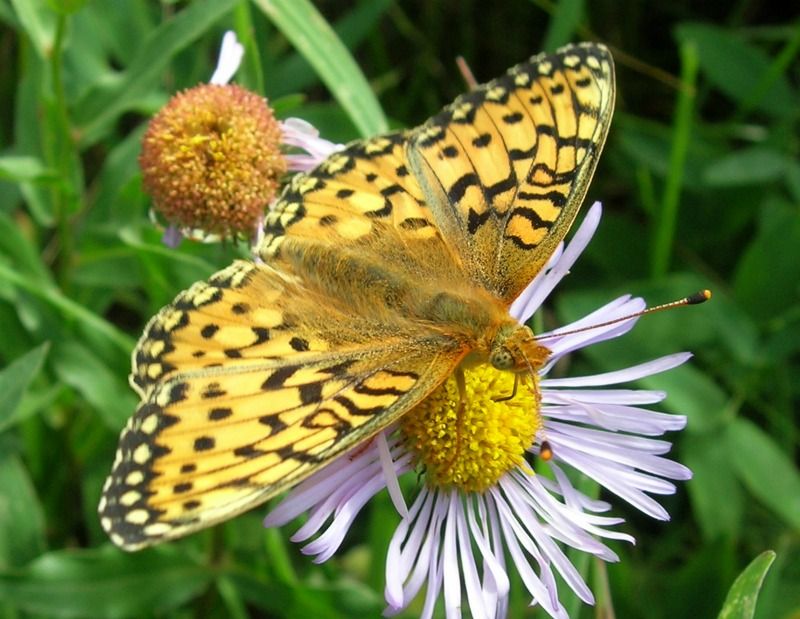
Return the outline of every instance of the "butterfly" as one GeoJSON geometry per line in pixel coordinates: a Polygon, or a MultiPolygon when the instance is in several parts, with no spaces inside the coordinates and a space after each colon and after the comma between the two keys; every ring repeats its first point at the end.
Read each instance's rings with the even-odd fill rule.
{"type": "Polygon", "coordinates": [[[131,550],[184,535],[222,521],[268,500],[394,423],[465,364],[486,363],[517,374],[533,372],[544,364],[549,351],[509,315],[510,304],[546,263],[570,227],[585,196],[609,128],[615,96],[613,61],[605,46],[585,42],[536,56],[459,98],[421,126],[351,143],[308,173],[295,175],[265,217],[263,238],[252,261],[239,261],[183,292],[149,321],[134,351],[131,384],[142,400],[121,434],[119,447],[99,505],[100,523],[116,545],[131,550]]]}

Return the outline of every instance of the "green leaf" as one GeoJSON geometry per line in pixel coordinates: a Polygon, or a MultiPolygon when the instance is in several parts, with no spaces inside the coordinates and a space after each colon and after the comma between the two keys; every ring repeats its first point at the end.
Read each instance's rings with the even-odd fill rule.
{"type": "Polygon", "coordinates": [[[77,11],[83,7],[86,4],[87,0],[47,0],[47,4],[55,11],[62,14],[68,15],[77,11]]]}
{"type": "Polygon", "coordinates": [[[705,183],[712,187],[732,187],[749,184],[754,185],[781,180],[785,175],[791,160],[785,155],[779,151],[761,147],[754,147],[737,151],[726,155],[710,163],[705,169],[703,176],[705,183]]]}
{"type": "Polygon", "coordinates": [[[51,51],[55,37],[56,23],[56,15],[43,0],[11,0],[18,19],[23,28],[30,38],[36,51],[40,58],[46,59],[51,51]]]}
{"type": "Polygon", "coordinates": [[[0,454],[0,569],[23,566],[45,550],[45,524],[41,506],[28,473],[20,458],[14,454],[0,454]]]}
{"type": "MultiPolygon", "coordinates": [[[[266,80],[267,92],[276,94],[281,97],[305,91],[318,82],[319,78],[307,61],[300,53],[295,52],[268,69],[266,80]]],[[[332,24],[337,36],[348,49],[355,49],[376,27],[378,21],[393,2],[390,0],[371,0],[367,2],[359,3],[343,17],[332,24]]],[[[270,100],[276,110],[275,100],[270,100]]],[[[326,132],[325,137],[333,140],[326,132]]]]}
{"type": "Polygon", "coordinates": [[[387,131],[388,124],[380,106],[366,79],[349,52],[325,19],[308,0],[254,0],[256,5],[268,16],[314,68],[337,100],[347,112],[364,137],[387,131]]]}
{"type": "MultiPolygon", "coordinates": [[[[615,141],[628,158],[650,170],[659,178],[667,178],[670,173],[670,157],[671,143],[674,139],[673,128],[653,121],[635,117],[621,110],[616,112],[614,121],[615,141]]],[[[701,172],[708,160],[718,156],[719,150],[716,145],[705,141],[699,135],[693,135],[688,145],[682,179],[684,189],[702,186],[701,172]]]]}
{"type": "Polygon", "coordinates": [[[109,428],[116,431],[121,428],[136,407],[136,398],[125,382],[107,368],[105,364],[87,348],[75,341],[61,343],[54,349],[53,362],[56,373],[61,381],[77,390],[94,408],[109,428]]]}
{"type": "Polygon", "coordinates": [[[584,0],[562,0],[556,4],[548,24],[547,30],[541,46],[543,50],[551,52],[557,48],[569,42],[578,28],[585,12],[584,0]]]}
{"type": "Polygon", "coordinates": [[[81,322],[88,332],[105,343],[128,353],[135,346],[135,341],[113,325],[82,305],[63,295],[60,290],[51,285],[44,286],[39,282],[32,282],[13,269],[0,262],[0,281],[4,280],[47,302],[57,308],[66,317],[81,322]]]}
{"type": "Polygon", "coordinates": [[[39,285],[49,284],[51,275],[47,268],[43,263],[38,250],[29,237],[25,235],[23,230],[8,214],[0,212],[0,252],[11,258],[15,268],[25,274],[26,278],[31,279],[39,285]]]}
{"type": "Polygon", "coordinates": [[[44,343],[11,363],[0,373],[0,391],[3,395],[0,401],[0,432],[17,421],[16,413],[23,395],[31,382],[39,372],[50,347],[50,343],[44,343]]]}
{"type": "Polygon", "coordinates": [[[791,316],[800,302],[800,289],[796,286],[800,275],[800,261],[793,259],[800,244],[800,222],[795,205],[776,199],[767,198],[759,211],[760,222],[755,236],[745,250],[739,262],[733,280],[736,299],[743,309],[759,320],[772,321],[783,315],[791,316]]]}
{"type": "Polygon", "coordinates": [[[54,618],[95,617],[106,619],[149,616],[176,607],[194,597],[206,587],[211,577],[211,571],[169,548],[130,554],[108,547],[97,550],[53,552],[43,555],[23,570],[0,573],[0,599],[24,611],[54,618]]]}
{"type": "Polygon", "coordinates": [[[115,229],[123,228],[129,221],[132,225],[142,225],[144,209],[140,207],[145,198],[141,188],[141,179],[138,158],[145,127],[143,124],[123,139],[118,140],[106,157],[98,181],[98,193],[94,197],[91,209],[87,215],[87,222],[102,226],[113,220],[115,229]]]}
{"type": "Polygon", "coordinates": [[[775,559],[775,551],[765,551],[753,560],[737,578],[729,591],[722,609],[717,618],[722,619],[750,619],[754,616],[757,599],[767,572],[775,559]]]}
{"type": "Polygon", "coordinates": [[[0,158],[0,180],[6,180],[14,182],[42,182],[55,180],[58,177],[56,171],[46,167],[42,161],[38,158],[30,156],[5,156],[0,158]]]}
{"type": "Polygon", "coordinates": [[[693,476],[687,487],[691,500],[694,514],[706,540],[711,540],[723,538],[736,539],[740,531],[745,505],[744,492],[733,469],[729,464],[727,446],[720,439],[719,431],[688,435],[682,442],[681,461],[692,470],[693,476]]]}
{"type": "Polygon", "coordinates": [[[100,87],[89,92],[75,108],[74,120],[80,129],[83,145],[97,139],[99,131],[128,109],[155,84],[175,54],[188,46],[235,6],[238,0],[198,0],[160,25],[142,45],[139,53],[117,82],[110,88],[100,87]]]}
{"type": "MultiPolygon", "coordinates": [[[[770,57],[760,49],[747,43],[729,30],[708,24],[688,23],[677,26],[676,35],[681,42],[692,41],[697,49],[700,66],[709,81],[721,91],[740,103],[749,103],[757,79],[769,71],[771,63],[770,57]]],[[[795,113],[797,100],[785,76],[781,75],[765,90],[756,107],[775,116],[789,116],[795,113]]]]}
{"type": "Polygon", "coordinates": [[[783,452],[769,435],[749,421],[742,419],[735,419],[727,434],[728,460],[741,480],[751,493],[795,531],[800,531],[800,473],[787,455],[783,452]]]}
{"type": "Polygon", "coordinates": [[[795,202],[800,204],[800,165],[795,161],[791,161],[787,167],[785,182],[795,202]]]}

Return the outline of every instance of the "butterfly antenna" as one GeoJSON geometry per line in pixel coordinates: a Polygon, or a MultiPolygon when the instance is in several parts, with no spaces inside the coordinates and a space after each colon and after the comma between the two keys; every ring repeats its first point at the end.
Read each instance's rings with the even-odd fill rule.
{"type": "Polygon", "coordinates": [[[701,304],[711,299],[712,295],[711,290],[705,289],[684,298],[670,302],[646,308],[640,311],[607,321],[576,329],[552,333],[542,336],[535,337],[537,341],[540,341],[583,332],[598,328],[616,324],[634,318],[679,307],[701,304]]]}

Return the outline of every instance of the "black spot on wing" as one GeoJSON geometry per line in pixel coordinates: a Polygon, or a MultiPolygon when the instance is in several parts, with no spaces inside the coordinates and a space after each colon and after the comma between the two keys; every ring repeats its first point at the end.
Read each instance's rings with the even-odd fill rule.
{"type": "Polygon", "coordinates": [[[203,437],[199,437],[194,441],[193,448],[196,452],[207,451],[213,449],[215,446],[215,439],[212,437],[205,436],[203,437]]]}
{"type": "Polygon", "coordinates": [[[227,418],[233,415],[233,410],[228,407],[218,407],[210,410],[208,414],[209,420],[214,421],[219,421],[227,418]]]}

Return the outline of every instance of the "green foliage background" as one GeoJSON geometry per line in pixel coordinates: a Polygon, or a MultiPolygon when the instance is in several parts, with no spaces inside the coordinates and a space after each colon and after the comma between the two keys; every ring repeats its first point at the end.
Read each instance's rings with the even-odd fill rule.
{"type": "MultiPolygon", "coordinates": [[[[618,547],[622,562],[606,566],[575,557],[600,599],[597,611],[564,597],[573,618],[615,611],[618,618],[715,617],[738,573],[766,548],[778,553],[760,595],[757,618],[800,617],[800,476],[797,468],[800,371],[800,22],[797,7],[747,0],[705,8],[694,2],[454,1],[328,0],[313,7],[304,0],[200,0],[192,2],[125,0],[0,0],[0,363],[0,617],[344,617],[380,615],[386,545],[398,518],[384,495],[372,503],[352,529],[343,552],[323,566],[314,565],[287,540],[294,526],[271,532],[260,528],[262,509],[174,544],[130,555],[114,549],[99,528],[95,510],[121,427],[137,403],[127,384],[130,352],[144,322],[180,290],[229,262],[242,248],[184,243],[179,250],[166,249],[148,220],[136,159],[146,120],[176,91],[209,79],[223,30],[233,27],[248,50],[237,81],[268,96],[281,117],[298,116],[311,121],[331,140],[345,141],[393,126],[416,126],[465,88],[452,60],[461,53],[482,82],[536,52],[573,40],[596,39],[612,46],[618,66],[618,104],[611,135],[587,200],[603,199],[606,213],[597,236],[542,318],[555,324],[627,291],[659,303],[707,287],[715,292],[711,304],[646,318],[622,341],[598,346],[574,359],[571,371],[605,371],[685,348],[697,354],[691,364],[643,383],[670,391],[665,409],[689,415],[689,428],[675,438],[674,455],[693,469],[696,477],[664,500],[674,520],[657,524],[615,500],[638,544],[618,547]]],[[[540,616],[515,581],[510,617],[540,616]]],[[[731,594],[725,617],[751,617],[738,591],[731,594]]],[[[770,558],[762,557],[752,570],[762,575],[770,558]]],[[[759,589],[751,570],[740,583],[759,589]]]]}

